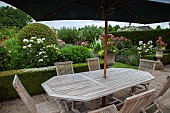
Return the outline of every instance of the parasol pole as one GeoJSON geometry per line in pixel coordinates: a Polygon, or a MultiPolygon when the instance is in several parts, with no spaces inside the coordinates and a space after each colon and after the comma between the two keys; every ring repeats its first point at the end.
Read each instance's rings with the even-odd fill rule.
{"type": "Polygon", "coordinates": [[[108,42],[107,34],[108,20],[108,14],[107,10],[104,11],[105,25],[105,35],[104,39],[105,37],[104,44],[104,74],[103,78],[106,78],[106,74],[107,62],[107,40],[108,42]]]}

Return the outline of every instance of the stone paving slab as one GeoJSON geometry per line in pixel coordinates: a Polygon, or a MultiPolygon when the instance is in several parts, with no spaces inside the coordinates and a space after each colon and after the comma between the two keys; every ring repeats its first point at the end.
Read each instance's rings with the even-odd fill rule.
{"type": "MultiPolygon", "coordinates": [[[[0,103],[0,113],[30,113],[24,104],[21,99],[14,99],[16,100],[8,101],[7,101],[0,103]]],[[[170,65],[166,65],[164,68],[164,70],[156,70],[154,71],[154,75],[156,78],[156,79],[152,81],[150,85],[150,89],[155,88],[160,89],[160,85],[161,87],[165,81],[168,74],[170,75],[170,65]]],[[[163,95],[163,97],[159,102],[159,104],[161,108],[164,113],[170,113],[170,87],[167,92],[163,95]]],[[[130,90],[131,89],[127,89],[123,90],[119,92],[114,94],[114,96],[122,100],[123,100],[130,95],[128,95],[128,94],[130,90]]],[[[41,95],[37,95],[33,96],[33,99],[38,103],[45,101],[47,99],[44,96],[44,94],[39,94],[41,95]]],[[[82,111],[89,109],[89,107],[88,107],[90,103],[86,103],[85,106],[80,106],[78,105],[79,108],[77,108],[81,111],[82,111]]],[[[65,112],[68,113],[73,113],[71,112],[65,112]]],[[[153,113],[152,111],[148,113],[153,113]]],[[[80,112],[82,113],[84,112],[80,112]]]]}

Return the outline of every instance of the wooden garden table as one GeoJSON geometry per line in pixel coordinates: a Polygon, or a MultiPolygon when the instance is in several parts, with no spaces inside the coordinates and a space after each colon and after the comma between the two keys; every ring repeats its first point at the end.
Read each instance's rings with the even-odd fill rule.
{"type": "Polygon", "coordinates": [[[59,76],[55,76],[43,83],[42,82],[42,86],[49,96],[54,97],[60,99],[75,101],[79,101],[83,102],[92,101],[99,98],[112,94],[121,90],[127,88],[135,86],[139,84],[151,82],[150,81],[156,77],[153,76],[147,72],[133,69],[125,68],[110,68],[108,69],[107,70],[107,78],[103,78],[103,70],[98,70],[86,72],[70,74],[59,76]]]}

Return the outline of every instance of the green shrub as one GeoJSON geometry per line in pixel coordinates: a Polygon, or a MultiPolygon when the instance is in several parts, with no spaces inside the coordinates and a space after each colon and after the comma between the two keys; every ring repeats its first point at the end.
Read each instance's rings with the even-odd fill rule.
{"type": "Polygon", "coordinates": [[[86,62],[86,58],[89,58],[94,57],[86,47],[80,46],[72,46],[65,48],[61,48],[60,51],[61,53],[58,58],[58,61],[73,61],[73,63],[81,63],[86,62]]]}
{"type": "Polygon", "coordinates": [[[118,51],[117,56],[116,54],[116,59],[114,59],[118,62],[127,63],[125,64],[134,65],[138,65],[139,63],[140,55],[139,57],[138,51],[136,46],[132,46],[131,48],[126,48],[118,51]]]}
{"type": "Polygon", "coordinates": [[[24,28],[20,30],[18,34],[19,44],[23,45],[22,44],[24,39],[29,39],[30,41],[31,37],[43,38],[46,38],[47,42],[50,44],[54,42],[56,43],[56,38],[54,32],[47,26],[43,24],[37,23],[32,23],[34,24],[29,24],[24,27],[22,27],[24,28]]]}
{"type": "Polygon", "coordinates": [[[3,71],[8,70],[21,68],[19,64],[20,62],[20,55],[21,55],[19,51],[18,51],[20,47],[15,38],[10,38],[10,39],[3,41],[3,43],[0,47],[0,57],[1,55],[0,60],[0,71],[3,71]]]}

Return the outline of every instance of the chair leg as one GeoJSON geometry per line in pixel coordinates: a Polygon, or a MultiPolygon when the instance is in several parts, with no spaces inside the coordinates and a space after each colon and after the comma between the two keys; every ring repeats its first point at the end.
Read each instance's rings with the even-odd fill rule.
{"type": "Polygon", "coordinates": [[[146,111],[154,106],[158,109],[153,113],[163,113],[163,112],[160,108],[158,104],[155,102],[154,102],[151,104],[146,108],[142,110],[142,113],[148,113],[146,111]]]}
{"type": "Polygon", "coordinates": [[[136,91],[137,86],[133,86],[132,88],[131,86],[131,89],[129,93],[129,95],[134,95],[134,94],[136,91]]]}

